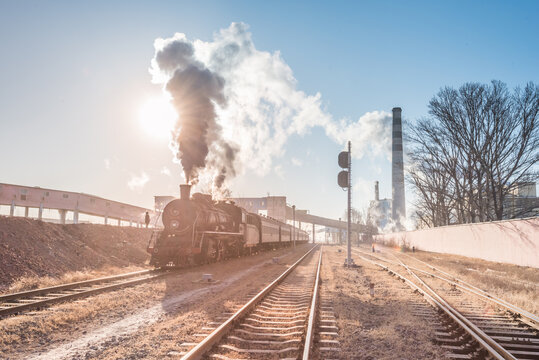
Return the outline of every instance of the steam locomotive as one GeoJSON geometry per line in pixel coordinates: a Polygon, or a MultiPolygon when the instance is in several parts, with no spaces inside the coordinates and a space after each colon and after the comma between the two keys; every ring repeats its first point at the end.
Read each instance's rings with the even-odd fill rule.
{"type": "Polygon", "coordinates": [[[213,201],[210,195],[195,193],[190,198],[190,185],[180,185],[181,194],[180,199],[173,200],[166,205],[162,214],[163,230],[153,234],[146,250],[151,254],[150,264],[157,267],[192,265],[219,261],[226,258],[238,256],[265,248],[273,248],[281,246],[289,246],[293,241],[293,232],[296,238],[296,243],[303,243],[308,241],[308,234],[304,231],[274,219],[268,218],[249,212],[230,201],[213,201]]]}

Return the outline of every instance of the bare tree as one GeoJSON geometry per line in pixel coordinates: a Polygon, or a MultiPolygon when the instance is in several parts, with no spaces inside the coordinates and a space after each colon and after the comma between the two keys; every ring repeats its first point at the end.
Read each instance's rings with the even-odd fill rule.
{"type": "MultiPolygon", "coordinates": [[[[351,209],[351,223],[358,224],[364,224],[364,216],[362,215],[362,211],[359,210],[353,207],[351,209]]],[[[345,210],[343,215],[342,219],[347,219],[348,217],[348,210],[345,210]]]]}
{"type": "MultiPolygon", "coordinates": [[[[354,224],[363,225],[363,235],[372,240],[372,235],[378,234],[378,228],[373,224],[369,221],[367,213],[368,213],[367,209],[358,209],[351,207],[351,223],[354,224]]],[[[352,243],[359,243],[361,238],[359,232],[352,232],[352,243]]],[[[348,211],[346,209],[342,218],[347,220],[347,215],[348,211]]]]}
{"type": "Polygon", "coordinates": [[[427,162],[420,158],[417,158],[415,167],[410,170],[410,180],[417,192],[419,201],[415,203],[416,211],[416,216],[419,228],[449,225],[452,221],[452,214],[455,209],[451,194],[450,181],[444,169],[439,163],[434,160],[427,162]],[[429,177],[424,175],[429,173],[429,177]]]}
{"type": "Polygon", "coordinates": [[[537,179],[536,165],[539,161],[539,86],[529,82],[524,89],[517,88],[512,94],[501,81],[494,81],[489,84],[466,83],[457,90],[448,87],[441,90],[429,103],[429,117],[421,119],[411,127],[409,139],[412,145],[411,157],[413,164],[410,174],[410,181],[416,191],[418,219],[427,226],[438,226],[456,223],[501,220],[505,215],[504,209],[507,197],[519,183],[537,179]]]}

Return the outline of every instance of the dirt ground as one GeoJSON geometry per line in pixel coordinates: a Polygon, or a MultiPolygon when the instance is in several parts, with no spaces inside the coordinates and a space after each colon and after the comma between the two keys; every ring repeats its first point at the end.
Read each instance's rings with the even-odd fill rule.
{"type": "MultiPolygon", "coordinates": [[[[488,292],[508,302],[532,313],[539,314],[539,269],[535,268],[495,262],[455,255],[418,251],[414,253],[400,249],[395,249],[379,247],[380,255],[384,255],[384,251],[388,253],[392,251],[403,261],[412,266],[428,271],[433,271],[414,259],[418,259],[428,263],[483,290],[488,292]]],[[[390,260],[396,260],[388,254],[390,260]]],[[[364,246],[363,250],[371,250],[364,246]]]]}
{"type": "Polygon", "coordinates": [[[248,295],[260,290],[304,253],[310,245],[298,246],[296,251],[286,248],[218,263],[180,270],[178,273],[154,282],[90,297],[83,300],[54,306],[39,313],[12,317],[0,321],[0,354],[9,359],[156,359],[175,357],[182,350],[181,343],[197,341],[194,335],[225,312],[233,310],[246,302],[248,295]],[[211,285],[198,283],[204,273],[212,273],[218,282],[211,285]],[[273,256],[281,259],[279,264],[272,263],[273,256]]]}
{"type": "Polygon", "coordinates": [[[324,246],[322,276],[324,296],[331,298],[338,325],[342,359],[444,359],[443,351],[433,343],[435,328],[424,319],[413,315],[413,304],[424,304],[423,298],[418,294],[413,292],[409,287],[386,272],[356,257],[355,263],[361,267],[349,269],[343,267],[345,252],[338,253],[338,247],[324,246]],[[374,283],[374,297],[370,295],[370,283],[374,283]]]}
{"type": "MultiPolygon", "coordinates": [[[[15,284],[14,288],[20,290],[29,286],[37,286],[39,278],[47,277],[51,278],[60,277],[69,272],[84,272],[94,270],[106,270],[100,272],[108,274],[113,273],[115,268],[130,266],[142,267],[149,257],[145,250],[151,230],[126,227],[109,226],[92,224],[63,225],[44,222],[25,218],[0,216],[0,292],[6,292],[13,283],[18,280],[19,284],[15,284]]],[[[44,283],[48,285],[55,282],[50,279],[44,283]]],[[[82,279],[81,274],[75,279],[82,279]]]]}

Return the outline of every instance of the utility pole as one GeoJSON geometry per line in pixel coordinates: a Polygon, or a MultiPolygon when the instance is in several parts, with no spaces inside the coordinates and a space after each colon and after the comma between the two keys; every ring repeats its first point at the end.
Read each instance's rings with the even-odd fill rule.
{"type": "Polygon", "coordinates": [[[360,220],[357,220],[357,245],[359,248],[360,244],[360,220]]]}
{"type": "Polygon", "coordinates": [[[293,212],[293,246],[295,249],[296,245],[296,239],[295,222],[295,210],[296,206],[294,205],[292,206],[293,212]]]}
{"type": "Polygon", "coordinates": [[[342,230],[340,226],[341,226],[342,219],[340,217],[339,219],[339,234],[338,239],[339,245],[342,245],[342,230]]]}

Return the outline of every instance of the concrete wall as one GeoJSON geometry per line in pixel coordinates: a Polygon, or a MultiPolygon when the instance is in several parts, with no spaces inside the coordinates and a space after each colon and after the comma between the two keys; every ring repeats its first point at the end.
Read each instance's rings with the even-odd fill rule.
{"type": "Polygon", "coordinates": [[[405,244],[410,247],[414,246],[418,249],[427,251],[454,254],[470,257],[480,258],[486,260],[539,268],[539,218],[531,218],[527,219],[511,220],[486,223],[448,226],[421,230],[380,235],[375,236],[375,241],[385,243],[405,244]]]}
{"type": "Polygon", "coordinates": [[[267,204],[268,216],[278,220],[282,222],[286,222],[286,197],[282,196],[271,196],[267,198],[267,204]]]}

